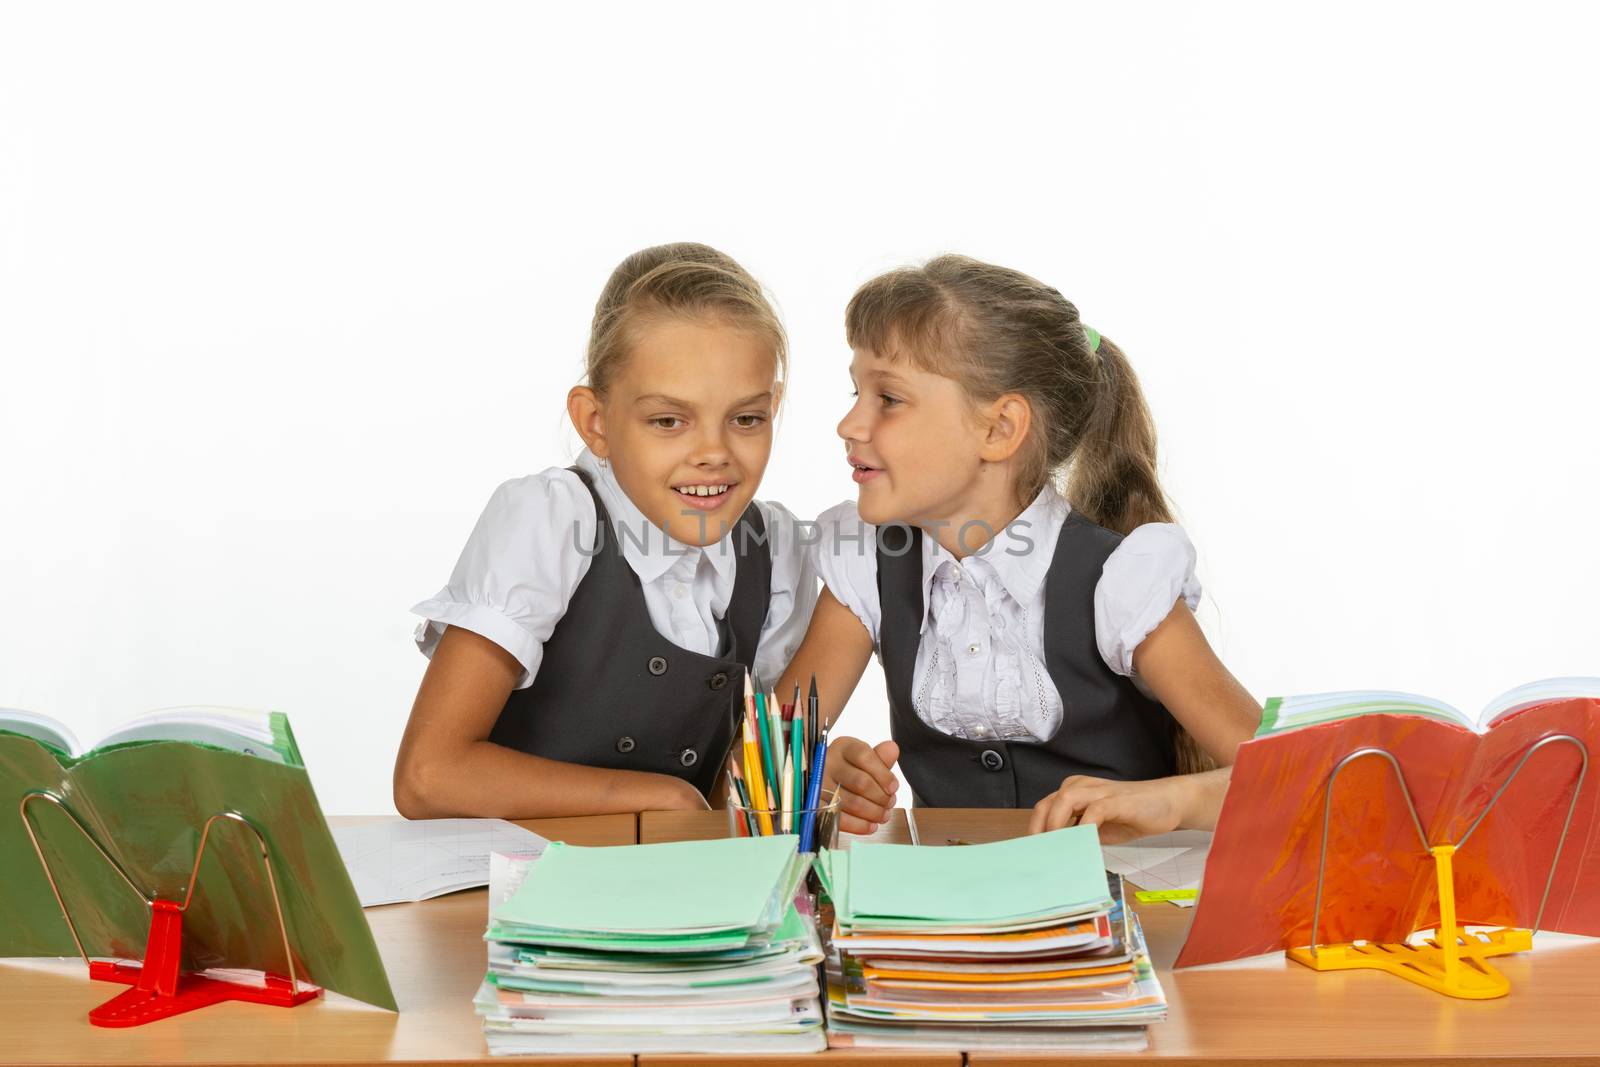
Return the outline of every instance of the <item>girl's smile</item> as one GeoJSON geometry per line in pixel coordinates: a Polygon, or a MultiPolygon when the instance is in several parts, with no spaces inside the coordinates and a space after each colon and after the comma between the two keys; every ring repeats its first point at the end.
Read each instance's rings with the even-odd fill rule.
{"type": "Polygon", "coordinates": [[[715,483],[692,483],[673,486],[674,490],[683,498],[683,502],[691,507],[708,512],[715,511],[728,501],[730,492],[737,483],[721,482],[715,483]]]}

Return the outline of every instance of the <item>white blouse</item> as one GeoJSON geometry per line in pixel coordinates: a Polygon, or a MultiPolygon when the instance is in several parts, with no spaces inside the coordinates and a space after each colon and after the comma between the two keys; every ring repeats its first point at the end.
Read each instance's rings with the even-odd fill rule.
{"type": "MultiPolygon", "coordinates": [[[[922,536],[924,613],[912,687],[912,705],[921,720],[946,734],[966,738],[1045,742],[1057,732],[1063,716],[1062,701],[1045,667],[1043,623],[1045,577],[1070,505],[1053,487],[1046,487],[1017,519],[978,552],[960,561],[928,534],[922,536]]],[[[1182,597],[1192,610],[1199,603],[1201,588],[1195,574],[1195,548],[1176,524],[1146,524],[1127,535],[1105,562],[1094,595],[1096,643],[1106,665],[1148,692],[1133,671],[1133,652],[1182,597]]],[[[879,653],[881,612],[877,588],[876,527],[863,522],[852,500],[823,512],[815,552],[816,566],[829,591],[861,620],[879,653]]]]}
{"type": "MultiPolygon", "coordinates": [[[[419,649],[430,659],[446,626],[458,626],[490,639],[511,653],[524,668],[515,688],[530,686],[539,669],[544,648],[589,567],[594,544],[597,514],[591,496],[576,474],[562,467],[505,482],[495,490],[466,543],[446,586],[410,610],[424,619],[414,634],[419,649]]],[[[711,546],[685,546],[651,524],[618,485],[613,472],[585,449],[575,463],[590,476],[610,516],[624,559],[639,577],[650,619],[659,634],[688,651],[715,656],[719,639],[717,620],[726,614],[738,565],[731,531],[711,546]]],[[[755,501],[765,519],[772,561],[770,601],[754,666],[763,681],[774,685],[804,637],[818,594],[814,565],[798,533],[796,518],[779,503],[755,501]]]]}

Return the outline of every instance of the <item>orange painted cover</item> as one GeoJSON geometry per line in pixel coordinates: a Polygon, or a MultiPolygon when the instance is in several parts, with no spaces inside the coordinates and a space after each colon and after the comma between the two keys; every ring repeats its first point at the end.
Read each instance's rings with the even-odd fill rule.
{"type": "MultiPolygon", "coordinates": [[[[1569,734],[1600,755],[1600,699],[1580,698],[1538,704],[1507,713],[1482,736],[1447,722],[1415,715],[1370,714],[1259,737],[1241,745],[1208,859],[1196,913],[1177,968],[1224,961],[1310,944],[1322,832],[1324,784],[1338,761],[1363,746],[1383,748],[1396,756],[1430,844],[1458,842],[1529,747],[1548,735],[1569,734]]],[[[1438,922],[1433,860],[1422,851],[1391,765],[1380,757],[1366,757],[1346,767],[1335,784],[1318,942],[1399,941],[1438,922]]],[[[1454,860],[1457,919],[1464,925],[1532,926],[1583,759],[1576,746],[1555,742],[1537,751],[1454,860]]],[[[1541,929],[1600,936],[1600,768],[1591,766],[1583,781],[1542,921],[1541,929]]]]}

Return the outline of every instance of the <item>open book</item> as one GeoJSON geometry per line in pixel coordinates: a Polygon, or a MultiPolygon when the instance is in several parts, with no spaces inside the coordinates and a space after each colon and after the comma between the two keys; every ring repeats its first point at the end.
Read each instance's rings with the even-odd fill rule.
{"type": "Polygon", "coordinates": [[[279,928],[273,893],[255,837],[228,818],[216,821],[210,834],[190,906],[183,915],[183,969],[286,973],[285,930],[297,978],[391,1010],[396,1005],[376,944],[319,805],[285,715],[183,707],[155,713],[119,727],[86,751],[64,724],[44,715],[0,710],[0,956],[72,956],[79,950],[61,910],[66,906],[87,955],[96,959],[142,959],[151,923],[148,897],[184,902],[202,830],[218,813],[235,812],[261,831],[269,850],[285,931],[279,928]],[[74,818],[126,874],[132,889],[73,822],[74,818]],[[59,902],[28,831],[31,826],[54,876],[59,902]]]}
{"type": "Polygon", "coordinates": [[[1436,699],[1407,693],[1387,691],[1358,691],[1271,698],[1266,703],[1256,736],[1261,737],[1291,729],[1371,714],[1418,715],[1454,724],[1478,734],[1484,733],[1510,714],[1532,706],[1566,699],[1600,697],[1600,678],[1568,677],[1542,680],[1518,687],[1496,697],[1473,717],[1436,699]]]}
{"type": "MultiPolygon", "coordinates": [[[[1394,756],[1429,845],[1457,843],[1477,823],[1454,861],[1457,914],[1462,925],[1531,927],[1600,936],[1600,768],[1600,678],[1556,678],[1517,687],[1471,716],[1431,698],[1402,693],[1355,692],[1269,699],[1256,737],[1239,748],[1205,871],[1205,888],[1178,967],[1217,962],[1311,943],[1318,869],[1323,853],[1324,800],[1330,776],[1343,758],[1368,747],[1394,756]],[[1493,798],[1536,744],[1524,767],[1490,809],[1493,798]]],[[[1383,757],[1368,756],[1347,764],[1333,786],[1318,942],[1400,941],[1439,922],[1434,863],[1421,845],[1394,770],[1383,757]]]]}
{"type": "Polygon", "coordinates": [[[81,745],[71,729],[56,719],[30,711],[0,708],[0,730],[33,738],[59,754],[77,760],[119,745],[157,741],[179,741],[200,744],[287,764],[300,762],[300,755],[287,728],[286,718],[280,714],[225,708],[196,706],[165,709],[153,712],[119,726],[87,748],[81,745]]]}

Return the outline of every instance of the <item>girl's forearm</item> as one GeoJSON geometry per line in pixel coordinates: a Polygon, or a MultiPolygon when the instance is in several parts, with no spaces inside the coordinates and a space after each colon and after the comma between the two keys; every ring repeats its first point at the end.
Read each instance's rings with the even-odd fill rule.
{"type": "Polygon", "coordinates": [[[780,680],[776,692],[785,700],[798,687],[805,702],[813,675],[817,683],[819,712],[824,725],[831,725],[843,709],[872,656],[872,639],[859,620],[824,587],[819,596],[806,636],[780,680]]]}
{"type": "Polygon", "coordinates": [[[1231,766],[1205,772],[1185,775],[1171,780],[1183,790],[1179,828],[1214,830],[1223,802],[1231,775],[1231,766]]]}
{"type": "Polygon", "coordinates": [[[486,741],[475,741],[429,759],[414,759],[397,766],[394,788],[396,806],[406,818],[468,817],[522,819],[706,807],[693,785],[669,775],[594,767],[533,756],[486,741]]]}

